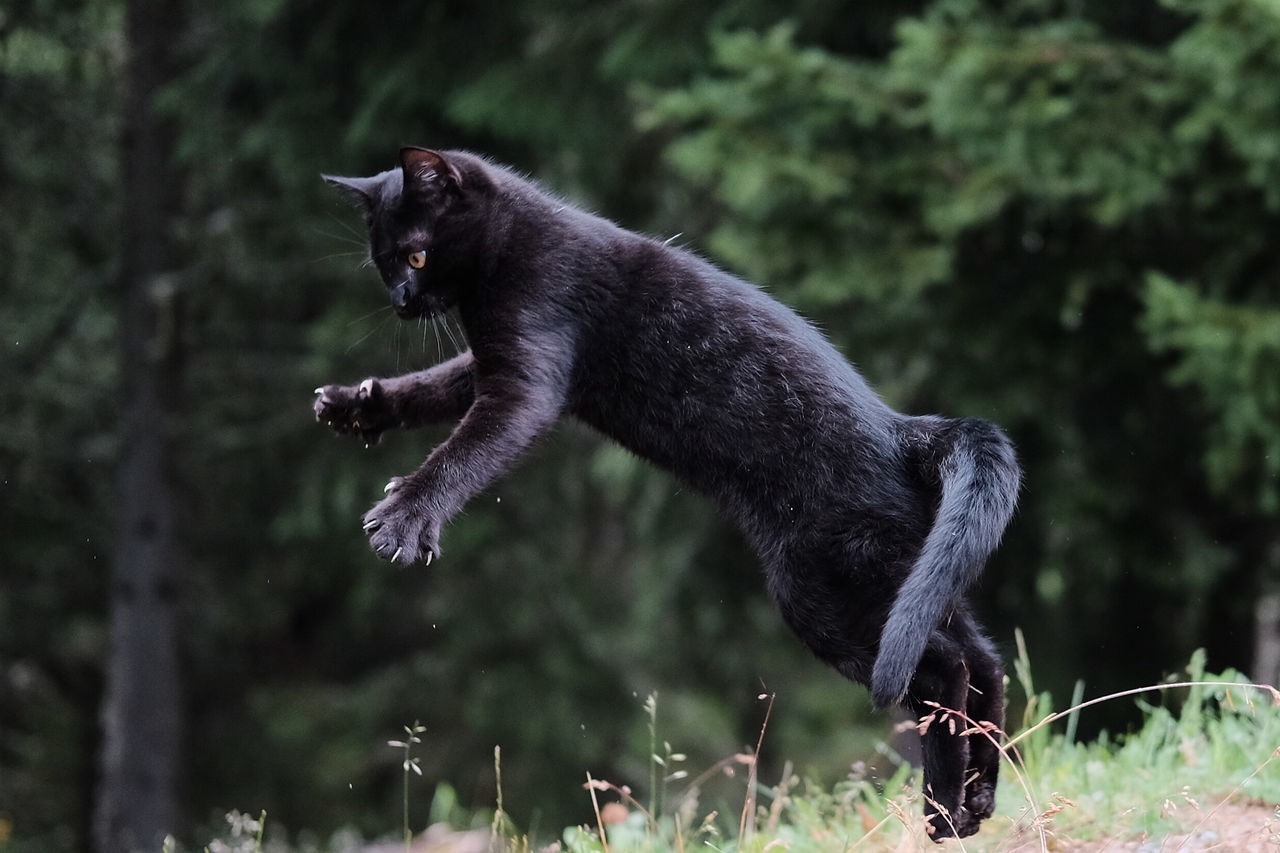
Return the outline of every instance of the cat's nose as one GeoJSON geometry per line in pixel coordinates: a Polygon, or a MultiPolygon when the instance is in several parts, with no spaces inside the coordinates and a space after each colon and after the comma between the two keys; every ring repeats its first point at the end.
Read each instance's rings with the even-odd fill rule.
{"type": "Polygon", "coordinates": [[[402,283],[393,288],[390,292],[391,303],[397,312],[402,313],[407,309],[411,298],[409,290],[406,284],[402,283]]]}

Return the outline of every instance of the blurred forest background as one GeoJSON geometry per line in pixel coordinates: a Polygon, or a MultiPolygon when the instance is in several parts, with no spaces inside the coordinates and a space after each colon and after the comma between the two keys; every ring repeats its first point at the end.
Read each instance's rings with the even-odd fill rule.
{"type": "MultiPolygon", "coordinates": [[[[158,821],[193,839],[226,809],[267,810],[274,824],[322,838],[344,825],[372,835],[399,828],[400,753],[385,744],[417,719],[425,726],[411,819],[421,828],[437,784],[450,783],[464,807],[493,806],[493,745],[501,744],[506,808],[528,830],[586,820],[584,772],[645,789],[649,748],[645,697],[658,690],[658,730],[695,772],[756,741],[764,691],[777,693],[764,758],[830,782],[890,736],[890,720],[793,642],[764,596],[753,556],[703,499],[569,422],[447,530],[440,564],[396,571],[370,553],[357,521],[390,475],[409,471],[445,433],[395,434],[368,452],[312,423],[312,387],[421,368],[454,351],[449,340],[391,320],[379,280],[362,262],[358,216],[318,180],[319,173],[368,174],[392,166],[401,143],[479,149],[631,228],[671,237],[767,288],[817,322],[897,409],[992,418],[1015,437],[1028,474],[1020,512],[975,597],[1006,656],[1023,628],[1039,682],[1065,697],[1080,678],[1088,695],[1154,682],[1206,646],[1210,663],[1275,681],[1280,529],[1280,6],[1273,0],[911,0],[530,0],[517,4],[263,0],[7,0],[0,15],[0,850],[102,850],[158,821]]],[[[1081,723],[1124,729],[1125,708],[1113,702],[1081,723]]]]}

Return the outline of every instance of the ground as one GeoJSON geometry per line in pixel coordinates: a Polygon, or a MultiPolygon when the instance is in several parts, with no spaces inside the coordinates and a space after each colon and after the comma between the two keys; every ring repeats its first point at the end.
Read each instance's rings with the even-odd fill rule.
{"type": "MultiPolygon", "coordinates": [[[[1280,849],[1280,807],[1254,803],[1226,803],[1211,807],[1203,807],[1198,811],[1184,807],[1179,816],[1184,827],[1180,832],[1159,837],[1144,838],[1120,837],[1094,841],[1077,841],[1067,837],[1050,838],[1048,849],[1054,853],[1108,853],[1112,851],[1135,851],[1139,853],[1190,853],[1194,851],[1216,851],[1220,853],[1278,853],[1280,849]]],[[[1031,853],[1042,848],[1037,838],[1027,838],[1013,846],[993,848],[1011,853],[1031,853]]]]}

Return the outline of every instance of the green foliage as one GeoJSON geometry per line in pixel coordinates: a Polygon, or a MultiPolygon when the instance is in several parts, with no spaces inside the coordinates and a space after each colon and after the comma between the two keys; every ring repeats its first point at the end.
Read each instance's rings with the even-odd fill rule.
{"type": "Polygon", "coordinates": [[[1266,308],[1207,297],[1188,286],[1153,271],[1145,289],[1146,315],[1142,326],[1153,350],[1176,353],[1177,363],[1169,372],[1169,381],[1197,389],[1210,416],[1205,466],[1213,487],[1226,494],[1240,488],[1242,501],[1254,500],[1266,513],[1280,510],[1280,384],[1274,381],[1280,374],[1280,308],[1266,308]]]}
{"type": "Polygon", "coordinates": [[[1269,211],[1280,209],[1280,142],[1275,135],[1275,118],[1280,112],[1280,95],[1267,82],[1280,72],[1280,10],[1271,0],[1213,0],[1209,2],[1167,1],[1170,7],[1197,20],[1170,48],[1170,54],[1196,90],[1174,128],[1176,138],[1194,145],[1221,143],[1244,165],[1243,183],[1263,193],[1269,211]]]}
{"type": "Polygon", "coordinates": [[[716,256],[753,279],[784,288],[804,310],[829,312],[861,299],[889,302],[891,323],[909,310],[924,288],[940,279],[949,265],[948,253],[925,235],[923,223],[908,210],[898,217],[882,217],[878,212],[909,192],[902,179],[917,183],[908,164],[918,151],[880,132],[886,97],[870,67],[813,49],[796,48],[793,25],[780,25],[760,37],[744,31],[712,38],[713,57],[726,76],[703,79],[687,89],[656,96],[643,121],[650,127],[673,121],[686,128],[669,147],[669,160],[679,173],[708,185],[725,211],[705,240],[716,256]]]}

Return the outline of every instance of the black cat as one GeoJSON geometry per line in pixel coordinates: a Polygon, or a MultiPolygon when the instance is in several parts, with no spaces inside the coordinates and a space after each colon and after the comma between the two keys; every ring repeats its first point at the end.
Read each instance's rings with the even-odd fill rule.
{"type": "MultiPolygon", "coordinates": [[[[562,415],[570,414],[715,499],[760,553],[770,593],[789,626],[817,656],[854,681],[869,685],[877,707],[903,702],[916,716],[952,708],[979,722],[1003,725],[1002,664],[962,596],[998,542],[1015,506],[1021,475],[1010,442],[998,428],[982,420],[903,416],[888,407],[844,358],[807,322],[757,288],[690,254],[570,206],[511,172],[469,153],[405,148],[400,167],[369,178],[326,178],[359,201],[369,226],[371,253],[399,316],[410,319],[456,309],[471,350],[424,372],[316,390],[315,415],[338,431],[374,440],[386,429],[458,420],[456,427],[416,471],[388,483],[387,496],[364,515],[364,528],[376,553],[402,565],[439,556],[440,529],[467,501],[511,468],[523,452],[562,415]]],[[[955,720],[929,725],[923,735],[926,811],[934,838],[971,835],[993,810],[999,755],[990,739],[955,720]]]]}

